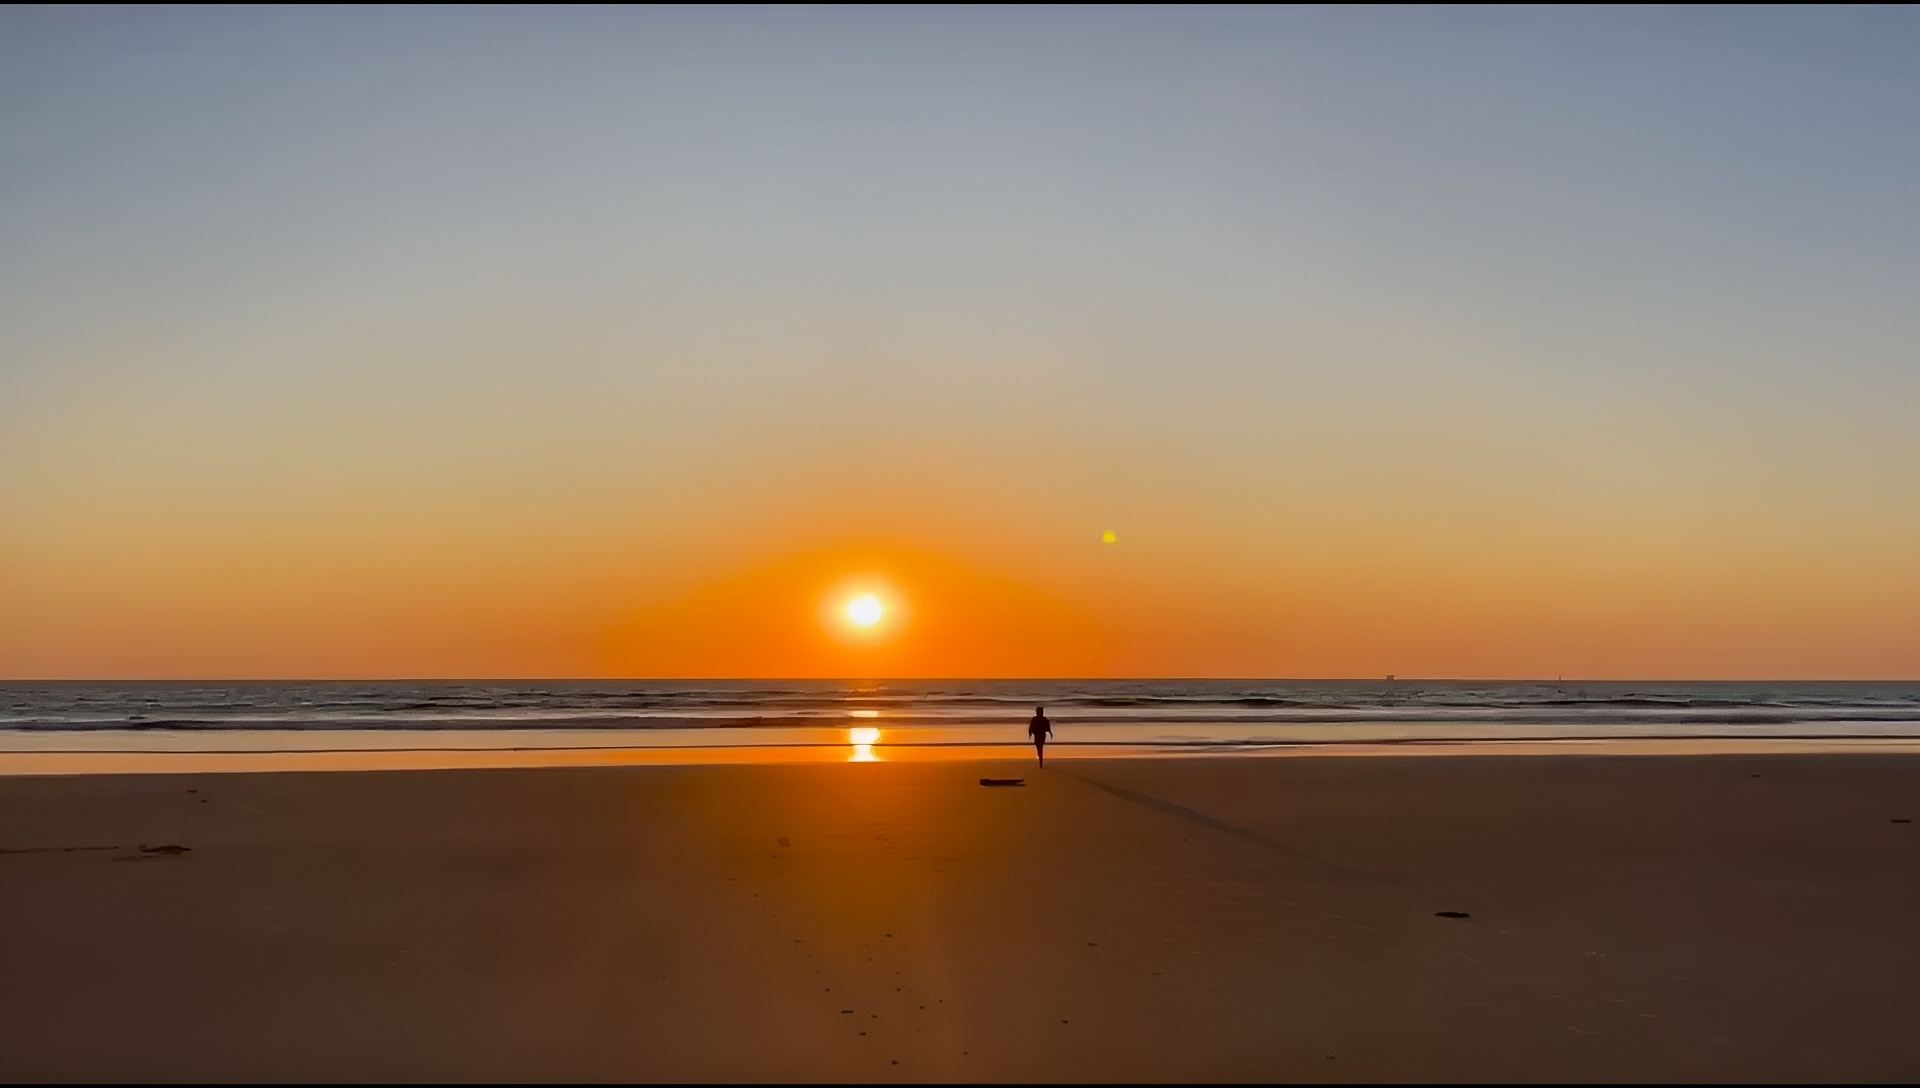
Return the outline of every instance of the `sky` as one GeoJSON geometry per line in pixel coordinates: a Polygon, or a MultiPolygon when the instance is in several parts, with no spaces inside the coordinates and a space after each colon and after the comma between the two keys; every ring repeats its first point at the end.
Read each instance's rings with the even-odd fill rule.
{"type": "Polygon", "coordinates": [[[1914,678],[1920,661],[1920,10],[1895,8],[153,9],[0,8],[0,678],[946,676],[1914,678]],[[865,632],[838,621],[845,596],[880,596],[887,617],[865,632]]]}

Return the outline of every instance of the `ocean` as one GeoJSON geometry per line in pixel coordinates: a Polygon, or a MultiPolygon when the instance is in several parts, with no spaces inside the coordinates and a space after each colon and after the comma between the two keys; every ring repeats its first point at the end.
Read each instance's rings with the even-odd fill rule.
{"type": "Polygon", "coordinates": [[[842,745],[854,729],[881,746],[1019,744],[1034,706],[1045,705],[1059,744],[1227,750],[1303,744],[1477,740],[1750,737],[1920,737],[1920,682],[1508,682],[1400,679],[1392,680],[1234,680],[616,681],[0,682],[0,750],[166,750],[736,747],[842,745]]]}

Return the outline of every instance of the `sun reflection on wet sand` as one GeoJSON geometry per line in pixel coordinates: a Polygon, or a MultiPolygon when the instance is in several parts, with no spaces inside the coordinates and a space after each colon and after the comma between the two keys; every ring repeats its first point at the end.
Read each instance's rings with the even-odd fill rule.
{"type": "Polygon", "coordinates": [[[853,750],[849,757],[849,762],[877,762],[880,758],[874,753],[873,747],[880,739],[880,730],[875,727],[853,727],[848,730],[848,738],[853,750]]]}

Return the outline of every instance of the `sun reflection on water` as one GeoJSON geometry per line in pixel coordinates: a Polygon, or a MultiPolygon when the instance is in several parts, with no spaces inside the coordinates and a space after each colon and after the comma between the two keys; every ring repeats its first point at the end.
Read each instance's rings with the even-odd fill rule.
{"type": "Polygon", "coordinates": [[[877,762],[880,758],[873,752],[873,747],[880,739],[880,729],[873,727],[853,727],[848,730],[848,738],[852,751],[849,757],[849,762],[877,762]]]}

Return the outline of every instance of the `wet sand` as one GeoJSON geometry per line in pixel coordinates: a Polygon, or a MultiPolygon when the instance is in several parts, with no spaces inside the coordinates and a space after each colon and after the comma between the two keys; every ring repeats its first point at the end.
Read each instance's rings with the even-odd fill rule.
{"type": "Polygon", "coordinates": [[[0,1079],[1321,1080],[1915,1079],[1920,1066],[1920,837],[1920,812],[1920,758],[1896,755],[1432,757],[1067,760],[1038,773],[1028,762],[962,762],[0,778],[0,1079]],[[1023,788],[982,788],[987,777],[1025,777],[1023,788]]]}

